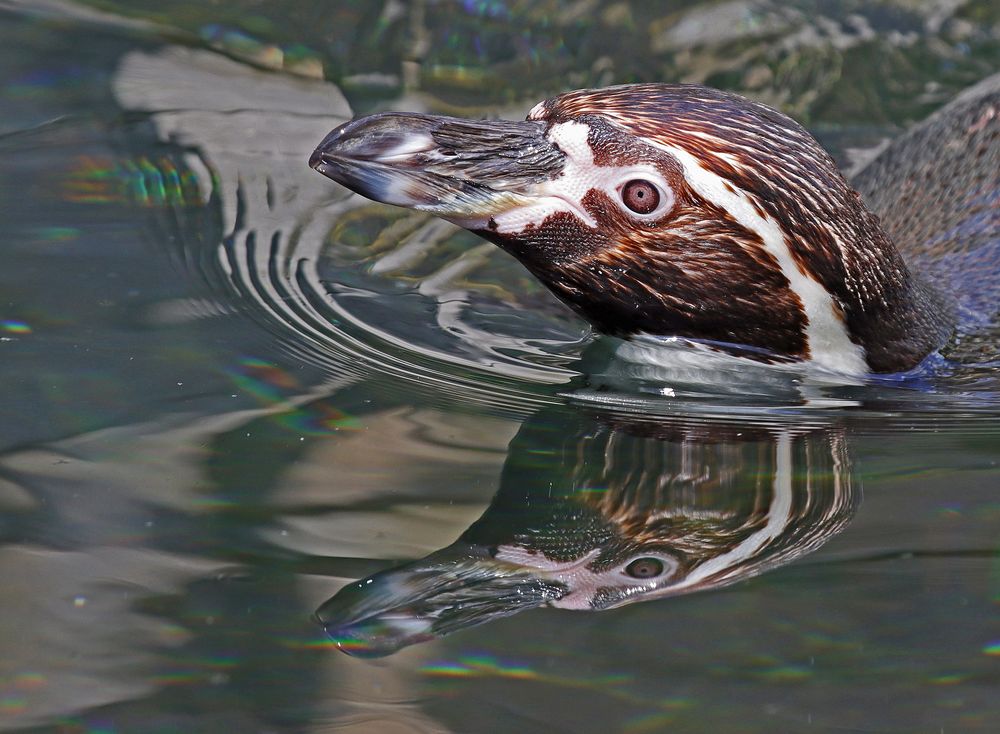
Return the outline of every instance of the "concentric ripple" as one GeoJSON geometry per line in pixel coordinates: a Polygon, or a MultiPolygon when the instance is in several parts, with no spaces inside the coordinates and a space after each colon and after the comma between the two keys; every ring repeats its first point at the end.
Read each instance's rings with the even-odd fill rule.
{"type": "MultiPolygon", "coordinates": [[[[241,310],[261,322],[293,357],[321,366],[340,381],[383,374],[472,403],[520,412],[551,399],[549,386],[567,382],[586,331],[520,270],[503,262],[503,256],[458,229],[423,216],[405,215],[366,201],[317,176],[306,164],[310,150],[329,128],[351,115],[347,103],[332,84],[263,73],[207,52],[169,47],[156,53],[134,52],[124,57],[113,85],[120,104],[143,115],[138,126],[151,125],[158,141],[181,147],[175,163],[197,181],[200,199],[193,204],[180,195],[156,222],[177,245],[183,265],[196,269],[225,303],[216,310],[241,310]],[[214,216],[221,218],[220,237],[209,235],[214,216]],[[254,100],[254,110],[241,109],[247,98],[254,100]],[[476,276],[481,268],[489,272],[489,278],[476,276]]],[[[146,175],[155,180],[160,175],[152,164],[146,175]]]]}

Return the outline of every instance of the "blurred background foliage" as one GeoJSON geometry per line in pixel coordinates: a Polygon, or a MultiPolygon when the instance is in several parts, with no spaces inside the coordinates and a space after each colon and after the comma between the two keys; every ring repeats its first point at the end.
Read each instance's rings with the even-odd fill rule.
{"type": "Polygon", "coordinates": [[[263,66],[331,80],[343,88],[359,112],[374,109],[405,94],[419,95],[427,108],[466,114],[522,105],[570,88],[647,81],[697,82],[738,91],[775,106],[813,126],[891,123],[899,126],[920,118],[961,89],[1000,68],[1000,4],[993,0],[818,0],[639,3],[616,0],[278,0],[209,1],[199,0],[89,0],[88,4],[102,10],[153,21],[238,58],[263,66]]]}

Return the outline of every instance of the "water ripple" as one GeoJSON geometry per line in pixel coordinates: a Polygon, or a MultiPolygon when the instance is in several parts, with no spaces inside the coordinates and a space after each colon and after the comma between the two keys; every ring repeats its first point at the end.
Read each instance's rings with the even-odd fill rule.
{"type": "MultiPolygon", "coordinates": [[[[527,276],[511,269],[522,282],[469,282],[470,275],[493,259],[492,251],[467,243],[453,227],[417,217],[408,236],[390,243],[387,252],[377,252],[378,237],[397,216],[317,177],[305,164],[313,145],[331,127],[351,115],[348,106],[334,86],[311,80],[277,78],[204,51],[168,47],[156,53],[132,52],[122,60],[113,85],[121,105],[143,114],[133,127],[151,126],[158,141],[184,146],[176,157],[197,181],[202,199],[193,206],[221,219],[221,238],[207,236],[205,216],[194,216],[189,197],[160,198],[168,205],[155,224],[168,230],[156,239],[176,242],[180,263],[199,273],[212,290],[271,331],[289,356],[321,367],[338,379],[354,380],[381,374],[454,399],[502,410],[524,411],[552,399],[546,386],[568,382],[585,329],[564,314],[522,317],[495,291],[522,288],[527,276]],[[471,302],[493,303],[493,320],[479,321],[471,302]],[[259,109],[235,108],[252,98],[259,109]],[[225,87],[223,97],[202,91],[225,87]],[[361,247],[344,246],[361,240],[361,247]]],[[[546,300],[532,283],[536,299],[546,300]]]]}

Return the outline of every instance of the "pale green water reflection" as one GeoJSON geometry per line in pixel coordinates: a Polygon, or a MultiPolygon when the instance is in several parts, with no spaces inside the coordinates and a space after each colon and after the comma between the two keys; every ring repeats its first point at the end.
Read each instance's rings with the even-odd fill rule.
{"type": "Polygon", "coordinates": [[[616,2],[224,3],[17,2],[0,0],[0,248],[0,581],[0,730],[42,732],[395,731],[994,731],[1000,716],[1000,438],[994,374],[848,387],[778,383],[734,395],[655,392],[656,377],[606,362],[608,348],[499,251],[454,228],[339,193],[305,165],[309,150],[338,119],[384,106],[518,116],[544,95],[582,84],[658,79],[701,80],[751,93],[799,115],[849,167],[857,155],[998,67],[1000,20],[991,4],[849,3],[683,3],[661,12],[616,2]],[[754,489],[767,505],[775,473],[818,492],[838,478],[855,491],[835,528],[779,569],[723,589],[592,613],[543,608],[465,629],[373,662],[342,655],[310,618],[316,607],[347,583],[455,542],[499,496],[540,491],[547,476],[592,491],[620,487],[620,498],[658,486],[686,508],[675,516],[703,530],[710,497],[736,518],[754,489]]]}

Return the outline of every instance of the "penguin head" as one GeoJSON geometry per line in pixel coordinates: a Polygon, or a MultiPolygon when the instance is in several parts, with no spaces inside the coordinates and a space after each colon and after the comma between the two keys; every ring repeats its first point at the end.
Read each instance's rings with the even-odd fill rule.
{"type": "Polygon", "coordinates": [[[820,145],[799,124],[771,108],[730,93],[693,85],[642,84],[569,92],[535,105],[525,121],[471,120],[414,114],[385,113],[357,119],[330,132],[309,161],[318,171],[371,199],[436,214],[488,239],[516,257],[558,297],[603,333],[664,335],[745,347],[763,361],[809,361],[846,373],[905,369],[925,354],[928,345],[907,342],[910,275],[894,247],[820,145]]]}

